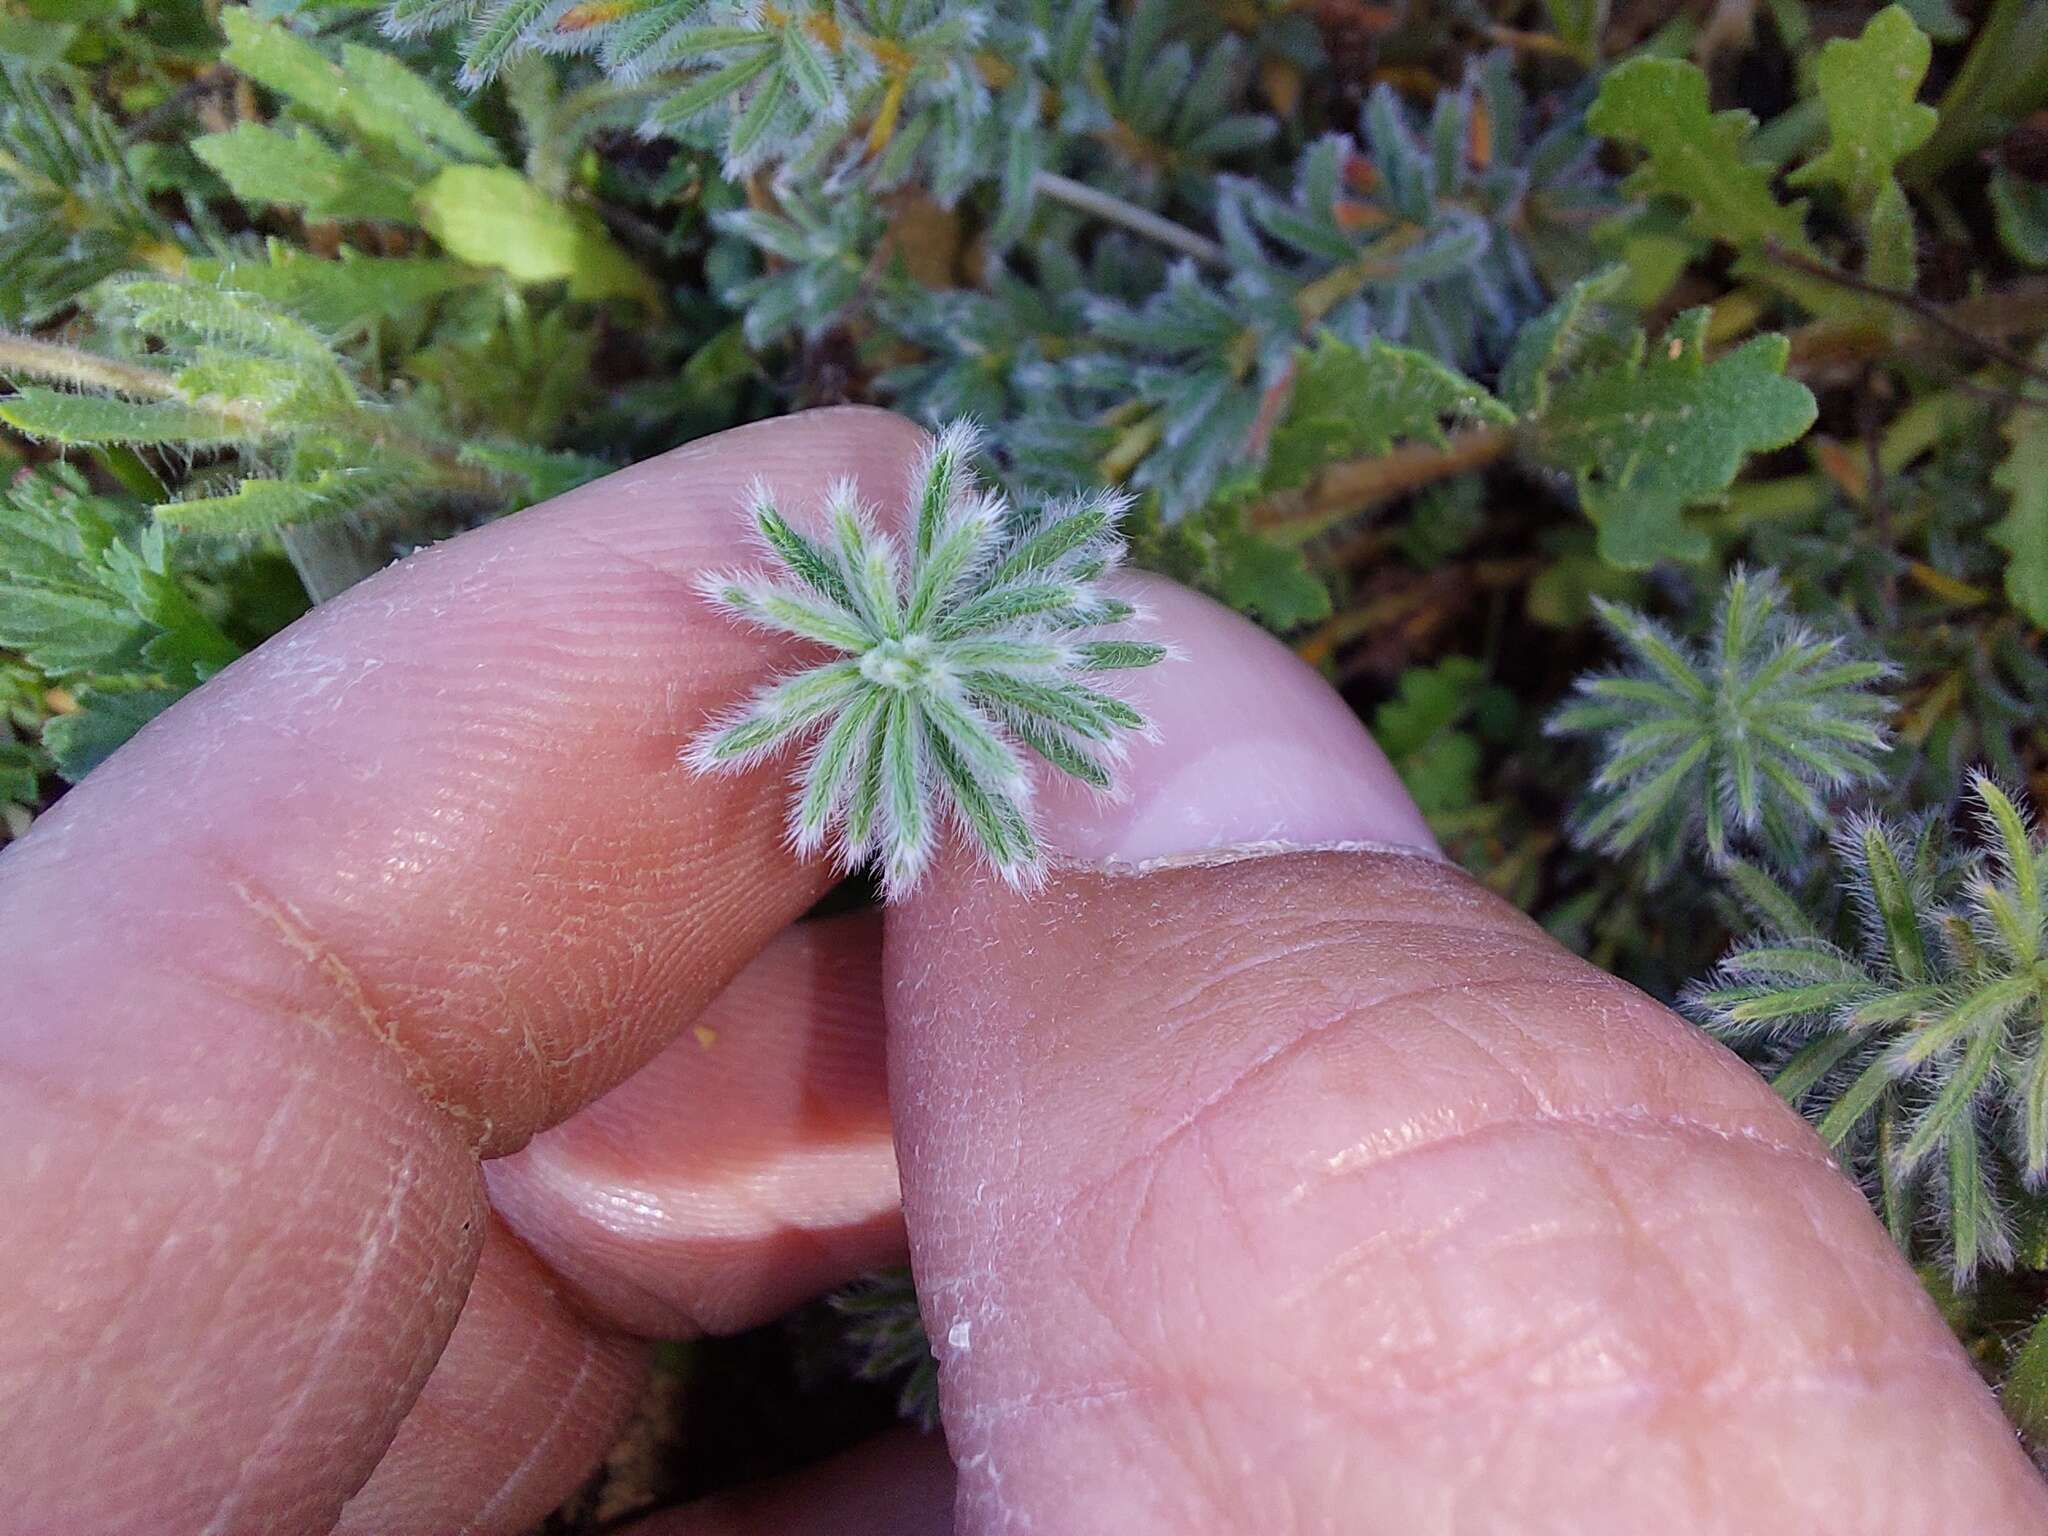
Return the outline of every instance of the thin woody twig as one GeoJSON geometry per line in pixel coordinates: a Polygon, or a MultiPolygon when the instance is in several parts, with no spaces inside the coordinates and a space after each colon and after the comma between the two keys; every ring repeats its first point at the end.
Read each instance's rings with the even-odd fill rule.
{"type": "Polygon", "coordinates": [[[1901,308],[1942,333],[2041,384],[2048,385],[2048,370],[2036,365],[2019,352],[1952,319],[1941,306],[1908,291],[1870,281],[1828,264],[1789,250],[1774,242],[1765,244],[1766,255],[1780,265],[1848,290],[1877,298],[1901,308]]]}

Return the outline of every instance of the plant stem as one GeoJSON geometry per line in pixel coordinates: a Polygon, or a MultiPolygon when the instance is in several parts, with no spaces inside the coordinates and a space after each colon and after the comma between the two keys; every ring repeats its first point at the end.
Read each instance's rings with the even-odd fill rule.
{"type": "Polygon", "coordinates": [[[1228,272],[1233,264],[1221,243],[1118,197],[1056,173],[1040,170],[1033,176],[1034,191],[1050,199],[1121,226],[1190,257],[1214,269],[1228,272]]]}
{"type": "Polygon", "coordinates": [[[1320,471],[1307,487],[1266,498],[1249,509],[1248,520],[1253,527],[1306,539],[1343,520],[1399,496],[1452,477],[1484,468],[1506,456],[1514,444],[1514,433],[1506,427],[1480,426],[1454,432],[1444,447],[1415,443],[1382,455],[1332,464],[1320,471]]]}
{"type": "Polygon", "coordinates": [[[1908,312],[1936,330],[2039,383],[2048,384],[2048,372],[2018,352],[1953,320],[1940,306],[1909,291],[1876,283],[1770,242],[1763,249],[1773,262],[1837,286],[1884,300],[1908,312]]]}
{"type": "MultiPolygon", "coordinates": [[[[0,377],[19,375],[141,399],[175,401],[204,406],[254,438],[275,436],[278,429],[260,410],[211,398],[195,400],[169,374],[13,332],[0,331],[0,377]]],[[[487,496],[496,493],[501,483],[490,471],[463,461],[459,448],[408,433],[384,415],[358,406],[352,426],[366,441],[411,455],[431,465],[444,476],[450,491],[487,496]]]]}
{"type": "Polygon", "coordinates": [[[185,395],[168,375],[139,365],[130,364],[12,332],[0,331],[0,375],[23,374],[52,382],[97,389],[131,397],[156,400],[186,400],[185,395]]]}

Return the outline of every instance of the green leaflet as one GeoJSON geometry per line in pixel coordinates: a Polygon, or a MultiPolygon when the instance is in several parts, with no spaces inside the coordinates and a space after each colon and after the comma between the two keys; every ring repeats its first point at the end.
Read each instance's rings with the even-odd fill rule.
{"type": "Polygon", "coordinates": [[[1327,587],[1309,568],[1301,549],[1277,543],[1243,526],[1241,521],[1232,521],[1215,531],[1211,582],[1221,599],[1240,610],[1257,615],[1272,629],[1284,632],[1327,618],[1333,609],[1327,587]]]}
{"type": "Polygon", "coordinates": [[[203,445],[227,444],[245,440],[252,435],[250,425],[206,406],[171,400],[136,401],[110,396],[81,395],[29,384],[0,401],[0,420],[33,437],[73,445],[121,443],[203,445]]]}
{"type": "Polygon", "coordinates": [[[485,270],[465,263],[433,257],[367,257],[345,249],[339,260],[322,260],[281,244],[272,247],[268,259],[194,260],[187,269],[195,280],[259,296],[270,304],[336,336],[347,337],[372,324],[412,316],[439,297],[487,279],[485,270]]]}
{"type": "Polygon", "coordinates": [[[1482,754],[1478,738],[1460,726],[1479,701],[1486,679],[1483,664],[1467,656],[1450,656],[1433,666],[1408,668],[1399,679],[1397,696],[1378,707],[1373,716],[1373,734],[1425,816],[1438,816],[1470,807],[1477,798],[1482,754]]]}
{"type": "Polygon", "coordinates": [[[43,729],[42,742],[59,772],[66,780],[76,783],[188,690],[145,685],[116,687],[86,686],[75,691],[76,711],[52,718],[43,729]]]}
{"type": "Polygon", "coordinates": [[[283,130],[254,123],[243,123],[226,132],[206,135],[192,141],[192,151],[224,180],[236,197],[255,205],[276,204],[300,208],[317,217],[412,223],[411,191],[406,184],[370,166],[359,155],[336,150],[308,129],[283,130]]]}
{"type": "Polygon", "coordinates": [[[567,280],[571,298],[594,300],[623,296],[654,306],[659,297],[651,279],[614,243],[595,215],[557,202],[509,167],[451,166],[438,173],[418,194],[417,203],[423,225],[448,252],[464,260],[501,270],[522,283],[567,280]]]}
{"type": "Polygon", "coordinates": [[[259,19],[242,6],[223,7],[220,22],[230,41],[221,58],[322,124],[357,138],[390,146],[425,169],[456,159],[491,162],[500,159],[494,145],[428,82],[394,56],[356,44],[345,45],[339,64],[285,26],[259,19]]]}
{"type": "Polygon", "coordinates": [[[1681,520],[1685,509],[1725,493],[1748,454],[1783,447],[1806,433],[1817,412],[1811,392],[1784,373],[1790,347],[1783,336],[1764,335],[1709,363],[1703,350],[1707,310],[1697,308],[1679,316],[1661,340],[1649,346],[1640,338],[1621,362],[1559,382],[1549,412],[1532,428],[1538,454],[1575,475],[1584,506],[1599,530],[1602,558],[1625,568],[1642,568],[1664,559],[1698,560],[1710,553],[1705,534],[1681,520]]]}
{"type": "Polygon", "coordinates": [[[181,531],[221,535],[249,535],[288,525],[322,521],[361,511],[407,490],[401,478],[388,468],[327,468],[303,480],[252,478],[243,480],[233,491],[217,495],[185,498],[160,504],[153,510],[158,522],[181,531]]]}
{"type": "Polygon", "coordinates": [[[2004,587],[2013,606],[2036,625],[2048,625],[2048,409],[2020,408],[2010,412],[2002,430],[2007,446],[2006,455],[1992,475],[1992,483],[2009,497],[2009,512],[1987,530],[1987,537],[2008,554],[2004,587]]]}
{"type": "Polygon", "coordinates": [[[1444,444],[1443,418],[1511,424],[1514,414],[1481,387],[1423,352],[1374,340],[1361,349],[1326,332],[1296,354],[1297,375],[1287,413],[1273,435],[1265,469],[1268,489],[1298,488],[1326,463],[1385,453],[1402,439],[1444,444]]]}
{"type": "Polygon", "coordinates": [[[1795,251],[1808,249],[1802,207],[1780,204],[1770,185],[1770,173],[1746,159],[1745,146],[1756,121],[1747,111],[1710,112],[1706,77],[1696,66],[1679,60],[1644,57],[1620,65],[1607,76],[1587,119],[1592,131],[1639,147],[1648,157],[1626,185],[1636,195],[1676,197],[1690,206],[1689,228],[1697,235],[1742,247],[1774,241],[1795,251]]]}
{"type": "Polygon", "coordinates": [[[1815,86],[1829,122],[1828,148],[1787,178],[1794,187],[1834,185],[1860,213],[1869,209],[1901,160],[1931,137],[1939,119],[1935,109],[1915,101],[1931,59],[1931,43],[1902,6],[1891,5],[1871,19],[1858,39],[1833,39],[1822,48],[1815,69],[1815,86]]]}

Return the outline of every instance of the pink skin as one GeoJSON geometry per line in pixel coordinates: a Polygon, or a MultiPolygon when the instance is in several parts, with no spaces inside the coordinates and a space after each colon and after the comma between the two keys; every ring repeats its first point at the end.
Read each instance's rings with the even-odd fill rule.
{"type": "MultiPolygon", "coordinates": [[[[756,473],[805,506],[841,471],[894,503],[919,436],[880,413],[841,410],[726,434],[422,555],[332,604],[169,714],[0,858],[0,1166],[9,1169],[0,1266],[0,1532],[516,1531],[579,1482],[632,1399],[640,1333],[736,1327],[902,1252],[897,1189],[941,1361],[960,1532],[2032,1532],[2048,1529],[2048,1496],[1905,1266],[1807,1131],[1740,1065],[1642,996],[1577,962],[1463,876],[1411,850],[1215,855],[1234,843],[1426,845],[1427,831],[1352,715],[1282,648],[1205,600],[1142,582],[1157,627],[1189,657],[1129,681],[1162,734],[1135,749],[1124,802],[1044,795],[1048,836],[1066,860],[1032,902],[985,881],[955,851],[887,925],[885,976],[861,920],[777,936],[828,878],[780,848],[780,779],[695,780],[674,759],[696,724],[778,663],[689,595],[694,570],[742,558],[733,503],[756,473]]],[[[945,1530],[948,1478],[900,1439],[773,1489],[662,1518],[667,1532],[945,1530]]]]}

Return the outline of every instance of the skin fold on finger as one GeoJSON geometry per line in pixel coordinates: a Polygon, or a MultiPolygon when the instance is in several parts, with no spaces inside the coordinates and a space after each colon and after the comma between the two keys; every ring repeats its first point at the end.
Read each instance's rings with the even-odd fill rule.
{"type": "Polygon", "coordinates": [[[673,1338],[754,1326],[855,1273],[901,1262],[904,1251],[899,1189],[886,1100],[879,915],[869,912],[799,924],[779,934],[678,1039],[630,1079],[514,1155],[484,1165],[492,1205],[598,1317],[644,1336],[673,1338]]]}
{"type": "Polygon", "coordinates": [[[433,1533],[437,1536],[514,1536],[531,1530],[569,1495],[608,1448],[631,1412],[646,1368],[645,1346],[621,1334],[594,1328],[569,1305],[558,1281],[498,1222],[490,1221],[464,1308],[432,1373],[369,1482],[344,1506],[337,1536],[388,1536],[392,1533],[433,1533]]]}
{"type": "Polygon", "coordinates": [[[951,1536],[954,1474],[942,1440],[903,1428],[811,1468],[758,1487],[744,1488],[633,1523],[624,1536],[951,1536]]]}
{"type": "Polygon", "coordinates": [[[699,781],[677,765],[677,750],[707,717],[774,669],[777,653],[707,611],[689,585],[699,567],[745,559],[738,502],[757,475],[806,508],[833,478],[852,473],[877,500],[899,497],[923,438],[913,426],[881,413],[839,410],[725,434],[413,557],[323,608],[168,712],[0,856],[0,1166],[10,1170],[0,1275],[0,1443],[18,1468],[0,1530],[323,1531],[370,1472],[454,1325],[483,1228],[477,1154],[507,1151],[616,1083],[665,1044],[769,936],[812,902],[830,872],[796,863],[781,846],[783,784],[776,774],[699,781]]]}
{"type": "Polygon", "coordinates": [[[1646,997],[1578,960],[1427,847],[1418,817],[1350,711],[1280,647],[1205,600],[1153,586],[1153,629],[1195,661],[1135,675],[1129,693],[1162,729],[1133,751],[1123,803],[1042,796],[1047,842],[1063,855],[1043,890],[1026,897],[952,859],[887,924],[891,1092],[913,1262],[940,1371],[962,1532],[1524,1533],[2033,1532],[2048,1528],[2048,1495],[1910,1269],[1812,1133],[1744,1064],[1646,997]]]}

